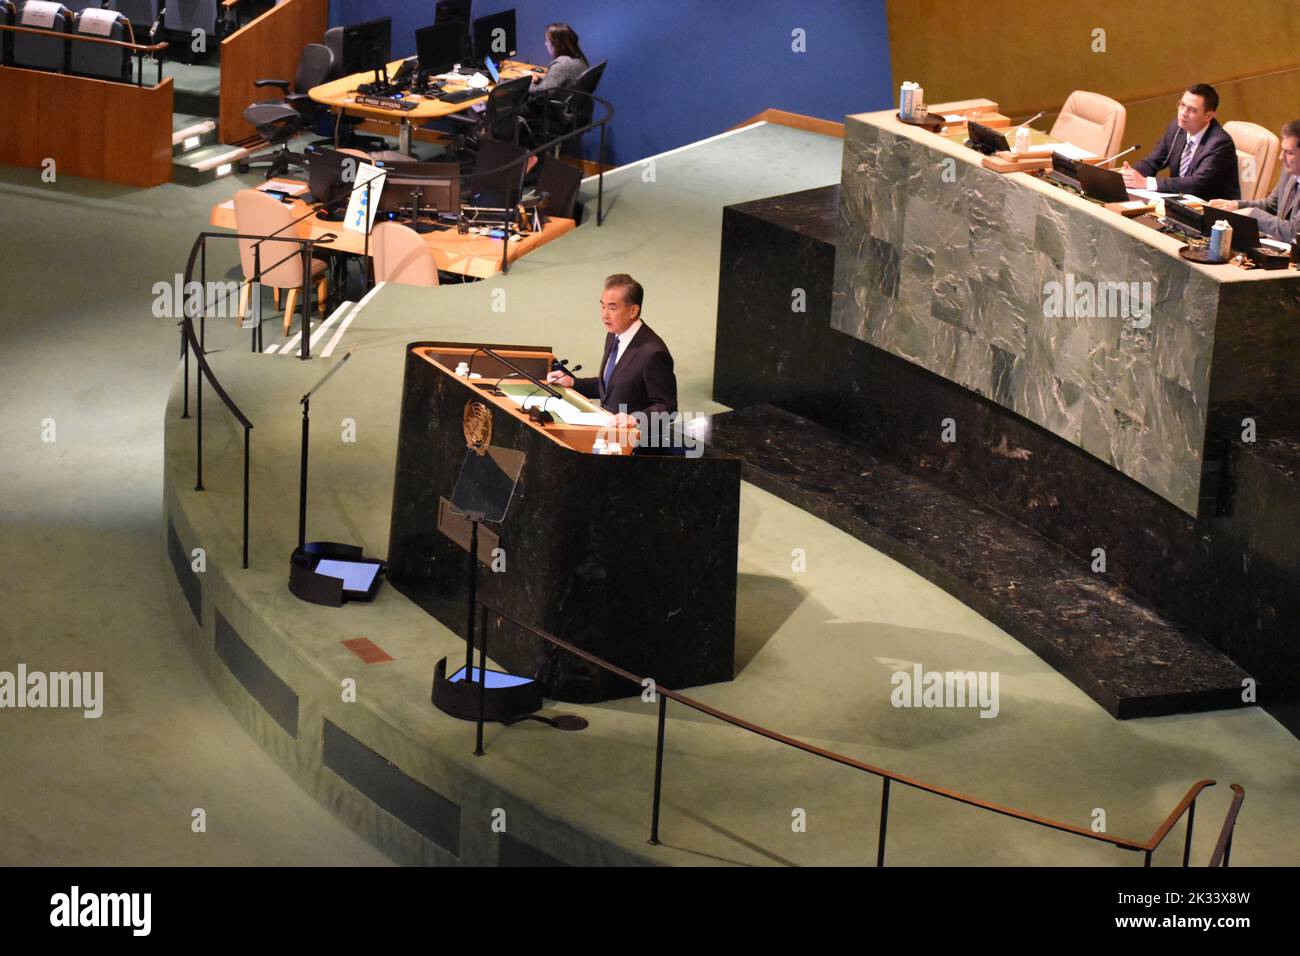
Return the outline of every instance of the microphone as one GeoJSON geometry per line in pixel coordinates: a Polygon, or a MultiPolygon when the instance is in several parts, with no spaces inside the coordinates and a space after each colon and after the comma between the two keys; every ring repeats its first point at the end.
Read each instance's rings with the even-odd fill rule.
{"type": "Polygon", "coordinates": [[[1140,148],[1141,144],[1136,144],[1108,158],[1102,160],[1096,165],[1103,166],[1110,165],[1113,161],[1122,157],[1140,148]]]}
{"type": "Polygon", "coordinates": [[[1017,129],[1026,126],[1039,118],[1043,116],[1045,111],[1040,111],[1040,112],[1020,124],[1016,127],[1017,129]]]}

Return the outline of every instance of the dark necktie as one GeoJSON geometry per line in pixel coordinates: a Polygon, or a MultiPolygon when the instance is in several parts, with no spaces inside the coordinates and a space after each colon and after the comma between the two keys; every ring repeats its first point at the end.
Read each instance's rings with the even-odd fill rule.
{"type": "Polygon", "coordinates": [[[608,392],[610,383],[615,367],[618,356],[619,346],[619,339],[616,337],[613,344],[603,376],[606,392],[608,392]]]}

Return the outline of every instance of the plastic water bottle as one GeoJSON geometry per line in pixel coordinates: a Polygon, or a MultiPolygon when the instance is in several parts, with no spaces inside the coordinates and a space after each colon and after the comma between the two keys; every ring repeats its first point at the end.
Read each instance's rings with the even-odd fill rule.
{"type": "Polygon", "coordinates": [[[915,95],[919,88],[917,84],[911,81],[906,81],[901,85],[900,92],[900,98],[899,115],[904,120],[912,120],[914,113],[915,95]]]}

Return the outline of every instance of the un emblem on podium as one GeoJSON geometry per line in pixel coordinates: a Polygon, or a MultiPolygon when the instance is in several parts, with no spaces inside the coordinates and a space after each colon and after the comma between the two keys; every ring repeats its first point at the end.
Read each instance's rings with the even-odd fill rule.
{"type": "Polygon", "coordinates": [[[492,419],[490,409],[483,403],[470,399],[465,406],[463,416],[463,429],[467,446],[475,451],[480,455],[484,455],[491,441],[492,433],[492,419]]]}

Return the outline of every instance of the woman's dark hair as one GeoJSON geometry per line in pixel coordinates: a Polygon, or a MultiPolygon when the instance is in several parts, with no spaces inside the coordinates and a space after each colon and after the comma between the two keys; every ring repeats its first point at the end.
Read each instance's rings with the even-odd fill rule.
{"type": "Polygon", "coordinates": [[[587,61],[579,45],[579,39],[572,27],[565,23],[556,22],[549,25],[546,30],[546,36],[549,40],[556,57],[567,56],[587,61]]]}

